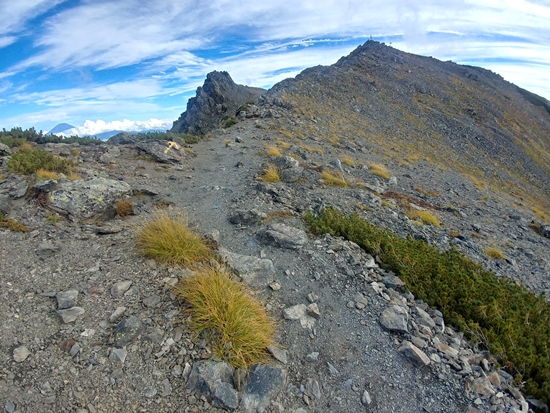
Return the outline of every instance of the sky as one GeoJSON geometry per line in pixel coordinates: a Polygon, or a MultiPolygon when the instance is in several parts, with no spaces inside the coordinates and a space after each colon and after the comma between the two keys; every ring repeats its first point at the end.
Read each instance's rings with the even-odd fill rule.
{"type": "Polygon", "coordinates": [[[550,100],[550,0],[422,0],[291,0],[263,1],[251,0],[0,0],[0,128],[20,127],[48,131],[59,123],[72,124],[79,135],[92,135],[111,130],[169,129],[186,107],[187,101],[204,82],[206,74],[214,70],[227,70],[236,83],[266,88],[311,66],[332,64],[372,37],[403,51],[485,68],[500,74],[503,78],[550,100]]]}

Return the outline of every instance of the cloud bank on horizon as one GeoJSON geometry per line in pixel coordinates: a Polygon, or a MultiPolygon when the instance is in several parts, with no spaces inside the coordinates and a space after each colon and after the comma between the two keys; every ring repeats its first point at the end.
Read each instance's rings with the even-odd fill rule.
{"type": "Polygon", "coordinates": [[[79,133],[91,135],[104,132],[104,128],[118,125],[117,130],[140,130],[149,124],[161,124],[168,128],[186,107],[186,101],[203,82],[206,74],[213,70],[227,70],[237,83],[266,88],[311,66],[332,64],[369,38],[389,43],[400,50],[490,69],[519,86],[550,99],[550,0],[462,0],[411,2],[404,0],[372,0],[367,4],[360,0],[312,0],[271,2],[214,0],[208,2],[168,0],[145,2],[137,0],[19,0],[15,2],[0,1],[0,12],[4,23],[0,28],[0,127],[34,127],[47,131],[60,122],[82,125],[76,128],[79,133]]]}

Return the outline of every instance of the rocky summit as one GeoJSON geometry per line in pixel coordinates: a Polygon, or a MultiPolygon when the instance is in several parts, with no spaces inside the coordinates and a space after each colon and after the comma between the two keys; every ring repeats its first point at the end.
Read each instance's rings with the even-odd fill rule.
{"type": "Polygon", "coordinates": [[[266,91],[234,84],[228,73],[211,72],[171,131],[199,136],[200,140],[168,134],[166,140],[121,139],[90,145],[52,143],[32,145],[75,164],[80,179],[69,180],[63,175],[42,180],[8,170],[17,149],[0,144],[0,209],[6,224],[0,227],[0,408],[7,412],[288,412],[501,412],[549,411],[544,401],[531,396],[511,371],[484,347],[447,322],[444,313],[414,296],[399,275],[383,267],[381,258],[346,239],[328,234],[313,235],[303,216],[331,205],[344,214],[355,213],[374,225],[409,239],[422,240],[443,252],[455,248],[485,268],[536,293],[550,292],[547,216],[549,209],[550,115],[547,101],[507,82],[492,72],[405,53],[371,40],[332,66],[310,68],[266,91]],[[172,287],[189,274],[189,268],[162,265],[137,253],[135,239],[138,226],[151,219],[158,208],[182,212],[195,232],[210,240],[220,256],[262,303],[277,323],[276,344],[268,349],[272,361],[243,371],[214,356],[209,339],[191,331],[185,305],[179,301],[172,287]],[[127,217],[117,213],[115,203],[121,199],[130,201],[134,209],[127,217]],[[278,174],[271,180],[270,167],[278,174]]]}

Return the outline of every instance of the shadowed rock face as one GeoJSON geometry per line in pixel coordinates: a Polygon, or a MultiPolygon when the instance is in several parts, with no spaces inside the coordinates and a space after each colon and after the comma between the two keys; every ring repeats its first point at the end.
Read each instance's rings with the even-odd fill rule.
{"type": "Polygon", "coordinates": [[[215,71],[208,74],[203,86],[197,88],[196,96],[188,100],[187,109],[174,123],[171,132],[180,133],[187,133],[195,135],[203,135],[220,126],[221,119],[226,116],[233,116],[239,107],[249,99],[255,99],[266,90],[259,88],[254,88],[236,84],[227,72],[223,71],[221,72],[215,71]]]}

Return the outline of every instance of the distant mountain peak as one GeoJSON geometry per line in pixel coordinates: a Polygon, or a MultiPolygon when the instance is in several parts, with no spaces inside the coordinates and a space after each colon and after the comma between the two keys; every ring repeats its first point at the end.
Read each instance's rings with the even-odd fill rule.
{"type": "Polygon", "coordinates": [[[64,132],[65,131],[75,128],[75,127],[69,124],[65,123],[61,123],[57,125],[48,132],[47,135],[51,135],[64,132]]]}

